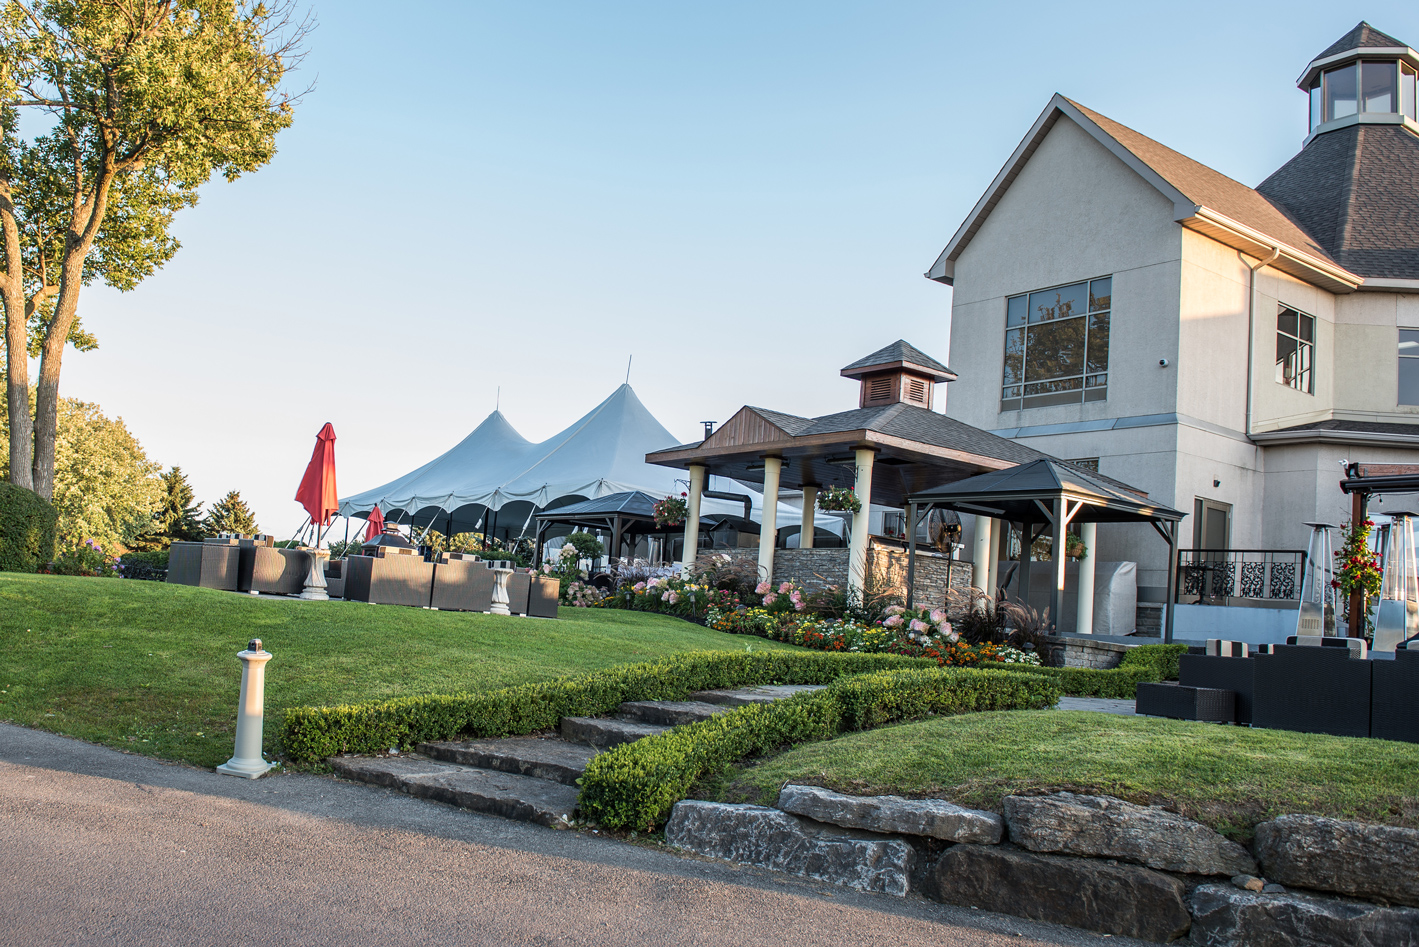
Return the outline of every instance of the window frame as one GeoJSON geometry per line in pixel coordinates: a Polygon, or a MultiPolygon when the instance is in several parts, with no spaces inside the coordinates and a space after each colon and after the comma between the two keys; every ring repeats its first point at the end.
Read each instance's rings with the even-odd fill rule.
{"type": "Polygon", "coordinates": [[[1407,332],[1414,333],[1416,337],[1414,341],[1419,343],[1419,328],[1415,328],[1400,326],[1397,333],[1397,354],[1399,373],[1397,379],[1396,406],[1419,406],[1419,395],[1413,403],[1402,400],[1404,387],[1403,382],[1403,371],[1408,366],[1413,366],[1415,371],[1419,371],[1419,353],[1408,355],[1404,353],[1403,346],[1405,339],[1403,334],[1407,332]]]}
{"type": "MultiPolygon", "coordinates": [[[[1277,384],[1311,396],[1315,395],[1315,355],[1318,338],[1318,320],[1315,316],[1279,300],[1275,333],[1279,350],[1283,339],[1296,343],[1296,358],[1298,365],[1294,379],[1305,379],[1305,387],[1272,375],[1277,384]],[[1295,333],[1286,332],[1280,323],[1287,311],[1297,316],[1297,329],[1295,333]],[[1301,338],[1301,319],[1309,319],[1311,324],[1310,339],[1301,338]]],[[[1282,361],[1279,357],[1276,362],[1277,373],[1282,371],[1282,361]]]]}
{"type": "Polygon", "coordinates": [[[1114,274],[1110,273],[1011,294],[1005,297],[1000,412],[1024,410],[1033,408],[1105,402],[1108,398],[1108,343],[1112,330],[1114,274]],[[1028,375],[1028,348],[1030,329],[1036,326],[1067,323],[1076,319],[1081,320],[1082,330],[1080,342],[1081,371],[1075,374],[1031,381],[1028,375]],[[1035,295],[1070,288],[1082,285],[1085,300],[1084,311],[1066,318],[1034,321],[1030,319],[1029,299],[1035,295]],[[1090,371],[1089,340],[1091,326],[1100,326],[1093,330],[1102,333],[1104,340],[1103,371],[1090,371]],[[1017,377],[1009,382],[1006,376],[1011,360],[1011,332],[1020,332],[1018,354],[1019,368],[1017,377]],[[1095,284],[1109,281],[1108,307],[1094,309],[1092,290],[1095,284]],[[1024,320],[1017,325],[1010,323],[1011,301],[1025,299],[1024,320]],[[1069,384],[1078,382],[1078,387],[1027,394],[1029,385],[1069,384]]]}

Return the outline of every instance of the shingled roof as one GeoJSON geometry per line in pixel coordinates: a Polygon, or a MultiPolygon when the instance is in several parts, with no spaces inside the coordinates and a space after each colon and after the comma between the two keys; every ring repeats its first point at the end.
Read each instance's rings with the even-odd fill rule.
{"type": "Polygon", "coordinates": [[[1329,254],[1346,269],[1366,277],[1419,279],[1419,164],[1419,138],[1400,125],[1360,124],[1317,135],[1299,154],[1259,185],[1257,190],[1303,226],[1329,254]]]}
{"type": "Polygon", "coordinates": [[[1406,47],[1407,44],[1370,26],[1367,22],[1361,21],[1350,31],[1318,55],[1313,60],[1321,60],[1353,49],[1406,47]]]}
{"type": "Polygon", "coordinates": [[[869,355],[852,362],[841,370],[842,376],[855,377],[865,374],[874,369],[885,369],[897,367],[913,368],[935,376],[936,380],[954,380],[957,376],[949,368],[903,340],[900,339],[869,355]]]}

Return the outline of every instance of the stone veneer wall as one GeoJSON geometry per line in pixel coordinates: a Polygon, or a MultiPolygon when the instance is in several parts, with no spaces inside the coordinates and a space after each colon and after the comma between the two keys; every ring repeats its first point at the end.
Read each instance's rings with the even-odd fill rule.
{"type": "MultiPolygon", "coordinates": [[[[806,549],[775,549],[773,582],[792,581],[809,591],[819,591],[829,585],[846,586],[849,549],[842,547],[814,548],[806,549]]],[[[943,554],[917,549],[914,603],[922,607],[941,607],[946,604],[948,587],[964,594],[971,584],[971,563],[948,558],[943,554]]],[[[869,587],[903,601],[906,592],[907,552],[897,547],[874,542],[869,545],[868,554],[869,587]]],[[[727,555],[736,560],[757,561],[757,548],[702,549],[698,557],[701,564],[714,556],[727,555]]]]}
{"type": "Polygon", "coordinates": [[[1052,658],[1048,663],[1053,666],[1105,669],[1116,668],[1120,663],[1123,656],[1133,645],[1110,641],[1093,641],[1077,636],[1061,637],[1059,644],[1051,643],[1052,658]]]}

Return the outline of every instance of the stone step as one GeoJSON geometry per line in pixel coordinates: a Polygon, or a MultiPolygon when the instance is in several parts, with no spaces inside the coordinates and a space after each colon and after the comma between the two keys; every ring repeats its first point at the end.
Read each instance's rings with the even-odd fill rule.
{"type": "Polygon", "coordinates": [[[757,687],[741,689],[720,689],[697,692],[690,695],[691,700],[733,707],[743,706],[751,704],[767,704],[803,693],[822,689],[825,685],[765,685],[757,687]]]}
{"type": "Polygon", "coordinates": [[[606,749],[666,731],[670,727],[611,718],[568,717],[561,720],[560,731],[563,739],[575,743],[588,744],[599,749],[606,749]]]}
{"type": "Polygon", "coordinates": [[[699,701],[638,701],[621,703],[618,715],[625,720],[662,726],[678,726],[708,719],[716,714],[728,712],[731,708],[723,705],[699,701]]]}
{"type": "Polygon", "coordinates": [[[597,751],[589,746],[554,738],[515,737],[503,739],[456,741],[418,744],[419,753],[439,761],[517,774],[574,786],[597,751]]]}
{"type": "Polygon", "coordinates": [[[578,792],[574,787],[543,779],[440,762],[413,755],[394,757],[334,757],[328,761],[336,773],[349,779],[370,783],[471,810],[556,828],[568,827],[575,811],[578,792]]]}

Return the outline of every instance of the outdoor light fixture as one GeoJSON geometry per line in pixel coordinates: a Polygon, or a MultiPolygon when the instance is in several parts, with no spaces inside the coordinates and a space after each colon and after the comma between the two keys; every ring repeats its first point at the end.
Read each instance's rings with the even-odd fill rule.
{"type": "MultiPolygon", "coordinates": [[[[760,471],[765,469],[765,463],[761,461],[747,464],[745,469],[748,471],[760,471]]],[[[781,460],[781,468],[786,468],[790,466],[790,462],[787,460],[781,460]]]]}
{"type": "Polygon", "coordinates": [[[1221,480],[1217,479],[1213,479],[1213,487],[1215,488],[1220,487],[1221,480]]]}

